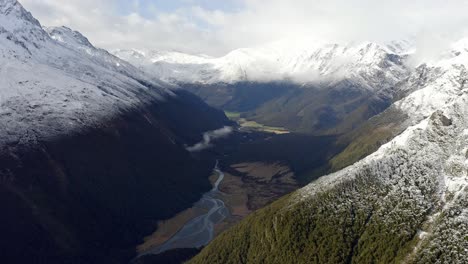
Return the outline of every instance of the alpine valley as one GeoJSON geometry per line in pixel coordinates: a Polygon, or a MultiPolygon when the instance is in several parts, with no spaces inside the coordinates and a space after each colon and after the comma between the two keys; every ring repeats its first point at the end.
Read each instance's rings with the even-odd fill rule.
{"type": "Polygon", "coordinates": [[[294,133],[334,136],[334,144],[339,150],[328,158],[327,164],[311,171],[303,177],[309,181],[328,173],[299,190],[252,214],[238,224],[220,235],[188,263],[464,263],[468,257],[468,145],[467,92],[468,40],[462,39],[452,44],[434,59],[426,61],[417,61],[417,52],[411,41],[397,41],[385,44],[369,43],[327,43],[303,41],[300,46],[280,42],[256,48],[236,50],[221,58],[187,55],[175,52],[154,52],[131,50],[120,50],[113,52],[118,56],[131,62],[148,73],[179,85],[203,98],[208,104],[229,112],[238,112],[240,117],[269,126],[285,128],[294,133]]]}
{"type": "Polygon", "coordinates": [[[135,247],[143,237],[153,231],[156,220],[170,217],[198,200],[202,193],[210,189],[208,178],[215,163],[213,159],[195,158],[184,148],[201,140],[203,132],[231,124],[223,113],[210,107],[197,97],[165,82],[152,79],[134,67],[103,50],[95,48],[84,36],[67,28],[45,28],[15,0],[0,0],[0,206],[1,210],[0,239],[0,258],[2,263],[125,263],[135,256],[135,247]]]}
{"type": "Polygon", "coordinates": [[[457,40],[430,59],[422,59],[412,39],[387,42],[333,42],[303,37],[235,50],[221,57],[166,51],[120,49],[109,52],[93,45],[84,35],[67,27],[45,27],[16,0],[0,0],[0,263],[234,263],[468,263],[468,39],[457,40]]]}

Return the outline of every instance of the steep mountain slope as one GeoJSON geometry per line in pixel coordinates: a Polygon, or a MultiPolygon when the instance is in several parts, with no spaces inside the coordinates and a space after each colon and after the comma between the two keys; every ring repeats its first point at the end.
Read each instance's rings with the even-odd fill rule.
{"type": "Polygon", "coordinates": [[[133,66],[102,50],[95,48],[83,35],[66,28],[43,29],[38,21],[15,0],[0,0],[0,209],[2,217],[0,228],[0,260],[5,263],[121,263],[131,259],[135,254],[134,248],[144,236],[154,231],[157,220],[167,218],[198,200],[203,192],[210,189],[208,178],[215,161],[195,158],[184,148],[201,140],[203,132],[230,124],[223,113],[208,106],[195,96],[170,84],[152,79],[133,66]]]}
{"type": "Polygon", "coordinates": [[[435,62],[429,62],[419,67],[399,88],[401,98],[386,111],[401,113],[401,119],[394,125],[405,131],[368,157],[336,173],[323,177],[295,193],[254,214],[235,227],[218,237],[190,263],[205,263],[208,259],[212,263],[464,263],[468,257],[468,176],[467,156],[468,106],[467,80],[468,52],[466,41],[462,40],[435,62]]]}

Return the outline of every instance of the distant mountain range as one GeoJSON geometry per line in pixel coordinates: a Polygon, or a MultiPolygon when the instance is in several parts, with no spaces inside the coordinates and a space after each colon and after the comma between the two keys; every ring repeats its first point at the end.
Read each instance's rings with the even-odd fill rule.
{"type": "Polygon", "coordinates": [[[240,112],[243,116],[261,123],[278,127],[285,127],[292,131],[322,135],[333,135],[346,133],[355,128],[374,115],[379,113],[389,106],[394,96],[395,86],[410,75],[411,69],[406,62],[412,49],[411,41],[401,41],[383,45],[369,42],[340,44],[310,40],[304,41],[287,40],[259,47],[235,50],[220,58],[189,55],[176,52],[158,52],[131,50],[117,50],[112,52],[117,56],[132,63],[149,74],[172,83],[177,84],[201,97],[209,104],[227,111],[240,112]]]}
{"type": "Polygon", "coordinates": [[[114,50],[113,54],[163,79],[179,83],[201,83],[205,84],[247,82],[289,81],[301,84],[332,84],[341,79],[348,79],[374,90],[383,86],[393,84],[399,80],[406,71],[402,61],[411,48],[410,43],[406,41],[396,42],[386,45],[382,45],[370,42],[342,44],[308,40],[302,41],[289,40],[274,43],[254,48],[247,48],[235,50],[222,57],[215,58],[204,55],[192,55],[175,52],[141,51],[137,50],[114,50]]]}

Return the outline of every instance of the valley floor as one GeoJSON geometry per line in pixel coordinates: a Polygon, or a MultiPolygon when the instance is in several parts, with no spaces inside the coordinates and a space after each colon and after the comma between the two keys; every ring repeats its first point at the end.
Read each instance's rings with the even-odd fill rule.
{"type": "Polygon", "coordinates": [[[241,117],[241,113],[237,112],[230,112],[226,111],[225,113],[228,118],[237,123],[243,131],[252,131],[270,133],[281,135],[282,134],[287,134],[291,132],[287,129],[283,127],[275,127],[262,124],[252,120],[249,120],[243,117],[241,117]]]}
{"type": "Polygon", "coordinates": [[[204,195],[226,208],[227,213],[212,215],[209,211],[214,208],[201,201],[180,212],[171,218],[160,222],[155,225],[156,232],[150,234],[137,247],[137,251],[140,256],[135,263],[152,263],[157,259],[167,259],[166,256],[176,256],[197,254],[182,248],[197,248],[206,244],[196,240],[175,242],[182,232],[186,237],[188,229],[197,234],[195,227],[205,230],[206,225],[193,224],[205,217],[212,225],[213,235],[210,240],[233,226],[255,211],[298,189],[310,180],[307,175],[309,171],[325,166],[336,151],[334,147],[336,137],[319,137],[294,133],[280,134],[268,132],[263,132],[253,129],[245,129],[240,126],[229,137],[212,142],[213,147],[193,154],[212,159],[218,159],[220,171],[214,170],[210,180],[213,186],[219,183],[216,192],[211,191],[204,195]],[[219,176],[222,171],[223,177],[221,181],[219,176]]]}
{"type": "MultiPolygon", "coordinates": [[[[294,178],[294,174],[288,166],[280,163],[248,162],[235,164],[227,165],[223,176],[222,181],[218,182],[220,174],[215,170],[213,175],[209,178],[213,186],[220,189],[212,195],[214,199],[218,199],[222,201],[229,210],[228,214],[214,225],[214,236],[218,235],[244,218],[254,211],[267,205],[280,197],[301,187],[294,178]]],[[[158,228],[156,232],[146,238],[144,243],[138,246],[137,249],[140,255],[153,254],[158,254],[171,249],[188,247],[184,244],[189,244],[198,245],[199,241],[181,241],[181,243],[175,242],[168,245],[168,242],[174,239],[178,234],[195,220],[207,214],[209,209],[201,203],[197,203],[192,207],[181,212],[172,218],[158,223],[158,228]]],[[[200,232],[195,229],[190,232],[200,232]]],[[[199,246],[192,246],[195,248],[199,246]]]]}

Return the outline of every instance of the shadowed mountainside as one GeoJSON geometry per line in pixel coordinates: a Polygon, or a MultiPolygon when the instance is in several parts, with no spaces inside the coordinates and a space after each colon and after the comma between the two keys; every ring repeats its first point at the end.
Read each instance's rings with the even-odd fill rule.
{"type": "Polygon", "coordinates": [[[2,147],[0,158],[0,206],[2,214],[0,255],[4,261],[19,263],[120,263],[133,257],[135,244],[146,235],[152,232],[157,220],[170,217],[199,199],[202,193],[210,189],[209,177],[215,160],[194,159],[183,147],[198,141],[204,131],[221,127],[229,123],[224,114],[209,107],[196,97],[180,90],[177,95],[163,103],[159,102],[134,110],[94,127],[50,141],[42,141],[32,146],[19,144],[2,147]]]}

